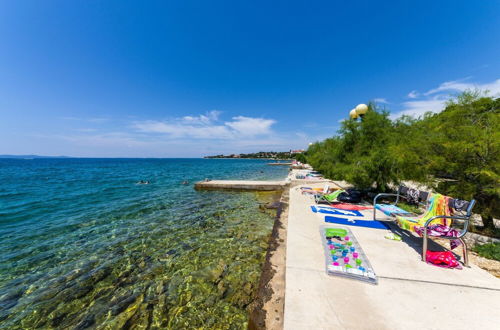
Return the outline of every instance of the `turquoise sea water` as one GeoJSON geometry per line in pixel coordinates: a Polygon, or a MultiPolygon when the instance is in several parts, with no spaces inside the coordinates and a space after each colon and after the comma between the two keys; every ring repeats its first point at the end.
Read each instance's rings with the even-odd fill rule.
{"type": "Polygon", "coordinates": [[[205,179],[283,179],[287,173],[286,167],[266,166],[264,160],[194,159],[36,159],[28,160],[0,159],[0,324],[0,328],[211,328],[245,328],[248,321],[248,309],[254,299],[274,217],[259,210],[258,205],[271,198],[268,194],[227,192],[203,192],[193,190],[193,182],[205,179]],[[150,180],[150,185],[137,185],[138,180],[150,180]],[[181,185],[183,180],[188,180],[190,185],[181,185]]]}

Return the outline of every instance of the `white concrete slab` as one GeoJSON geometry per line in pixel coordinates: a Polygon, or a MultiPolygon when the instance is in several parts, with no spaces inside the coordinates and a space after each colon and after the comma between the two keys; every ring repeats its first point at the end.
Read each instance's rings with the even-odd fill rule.
{"type": "MultiPolygon", "coordinates": [[[[379,285],[373,285],[354,280],[327,275],[324,268],[324,251],[321,244],[319,226],[325,224],[323,216],[319,216],[310,210],[311,198],[301,194],[299,189],[291,188],[287,240],[285,314],[284,329],[455,329],[500,329],[500,280],[474,265],[470,268],[459,270],[445,269],[428,265],[421,261],[420,251],[422,242],[419,238],[407,238],[402,242],[388,240],[383,237],[390,230],[383,230],[349,226],[361,245],[379,278],[379,285]]],[[[365,215],[364,219],[372,219],[372,210],[360,211],[365,215]]],[[[381,213],[377,213],[378,218],[388,218],[381,213]]],[[[319,183],[315,187],[321,187],[325,183],[319,183]]]]}

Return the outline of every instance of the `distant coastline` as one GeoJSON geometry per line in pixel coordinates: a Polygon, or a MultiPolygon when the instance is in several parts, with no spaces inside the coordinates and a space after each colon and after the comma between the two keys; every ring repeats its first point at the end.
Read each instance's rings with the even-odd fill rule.
{"type": "Polygon", "coordinates": [[[32,155],[0,155],[0,159],[36,159],[55,158],[73,158],[75,157],[63,156],[50,156],[32,155]]]}
{"type": "Polygon", "coordinates": [[[205,156],[202,158],[213,159],[257,159],[280,160],[293,160],[295,155],[304,152],[304,150],[291,150],[286,152],[272,152],[274,151],[266,152],[262,152],[243,154],[236,154],[222,155],[224,154],[209,156],[205,156]]]}

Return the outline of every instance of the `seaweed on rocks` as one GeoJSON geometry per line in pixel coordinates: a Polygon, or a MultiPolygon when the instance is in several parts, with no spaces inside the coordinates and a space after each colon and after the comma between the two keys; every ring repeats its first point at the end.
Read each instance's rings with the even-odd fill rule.
{"type": "Polygon", "coordinates": [[[256,299],[263,265],[274,220],[269,212],[277,212],[272,208],[267,208],[265,213],[257,212],[257,202],[270,205],[276,195],[247,193],[229,194],[210,193],[214,198],[203,207],[198,205],[191,214],[181,217],[153,217],[143,220],[137,215],[120,219],[120,225],[106,226],[106,242],[96,240],[85,244],[74,242],[79,248],[71,251],[75,260],[71,263],[55,265],[50,272],[33,277],[25,276],[17,279],[9,293],[0,297],[5,309],[0,314],[2,324],[9,328],[61,328],[83,329],[92,328],[167,328],[175,329],[196,328],[240,329],[247,327],[250,308],[256,299]],[[130,232],[127,221],[142,221],[140,226],[134,223],[135,232],[130,232]]]}

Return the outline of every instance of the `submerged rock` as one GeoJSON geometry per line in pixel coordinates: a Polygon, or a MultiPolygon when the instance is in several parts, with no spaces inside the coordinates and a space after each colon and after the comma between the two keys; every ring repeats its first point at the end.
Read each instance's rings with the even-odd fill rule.
{"type": "MultiPolygon", "coordinates": [[[[140,215],[133,213],[118,226],[110,227],[108,238],[112,243],[96,242],[96,249],[86,265],[81,261],[69,264],[51,274],[46,275],[28,288],[30,295],[24,299],[24,293],[11,292],[9,296],[2,296],[3,302],[20,301],[19,305],[11,305],[13,315],[19,316],[16,324],[10,316],[4,322],[6,328],[73,328],[77,329],[96,328],[110,329],[115,328],[214,328],[221,329],[246,327],[248,316],[246,308],[253,301],[267,247],[267,241],[273,225],[273,218],[269,215],[279,206],[265,195],[262,200],[266,213],[258,212],[254,193],[229,194],[221,191],[205,202],[208,211],[198,204],[196,209],[186,208],[191,213],[182,218],[172,217],[169,213],[159,220],[145,212],[140,215]],[[142,225],[129,233],[128,223],[137,222],[142,225]]],[[[79,253],[78,258],[86,254],[79,253]]],[[[25,278],[21,283],[28,283],[25,278]]]]}
{"type": "Polygon", "coordinates": [[[272,202],[264,205],[265,208],[268,209],[278,209],[281,205],[282,204],[278,201],[274,201],[276,202],[272,202]]]}
{"type": "Polygon", "coordinates": [[[86,315],[75,327],[74,329],[77,330],[81,330],[86,329],[92,327],[95,323],[95,319],[94,315],[86,315]]]}
{"type": "Polygon", "coordinates": [[[110,310],[112,315],[117,315],[121,313],[127,309],[130,305],[136,301],[139,296],[139,294],[134,294],[132,295],[119,297],[111,308],[110,310]]]}
{"type": "Polygon", "coordinates": [[[17,289],[0,296],[0,306],[4,309],[6,310],[11,308],[15,306],[23,295],[25,291],[22,287],[17,289]]]}

